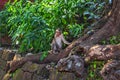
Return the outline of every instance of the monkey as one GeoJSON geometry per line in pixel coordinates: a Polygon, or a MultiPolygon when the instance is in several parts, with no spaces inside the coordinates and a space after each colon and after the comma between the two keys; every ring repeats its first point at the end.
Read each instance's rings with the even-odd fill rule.
{"type": "Polygon", "coordinates": [[[60,29],[56,29],[56,31],[53,39],[51,45],[51,49],[52,53],[56,53],[60,52],[60,51],[62,48],[62,42],[65,44],[69,45],[70,43],[67,41],[66,40],[63,35],[61,30],[60,29]]]}

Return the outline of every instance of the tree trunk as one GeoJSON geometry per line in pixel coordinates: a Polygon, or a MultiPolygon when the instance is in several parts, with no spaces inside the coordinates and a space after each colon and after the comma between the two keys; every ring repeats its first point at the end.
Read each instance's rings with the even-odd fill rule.
{"type": "Polygon", "coordinates": [[[108,63],[104,65],[104,66],[100,72],[104,80],[119,80],[120,78],[120,60],[110,60],[112,61],[108,61],[108,63]]]}
{"type": "Polygon", "coordinates": [[[96,45],[90,48],[88,53],[85,59],[86,61],[97,60],[105,60],[106,61],[112,59],[120,59],[120,45],[96,45]]]}

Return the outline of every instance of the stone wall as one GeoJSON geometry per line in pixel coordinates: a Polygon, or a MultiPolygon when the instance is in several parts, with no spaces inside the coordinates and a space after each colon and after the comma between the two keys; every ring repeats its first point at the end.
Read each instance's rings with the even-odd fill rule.
{"type": "Polygon", "coordinates": [[[26,62],[23,66],[15,71],[16,72],[11,73],[4,71],[6,70],[6,66],[7,62],[11,61],[17,53],[16,51],[5,49],[0,48],[0,80],[76,80],[76,76],[72,73],[63,72],[59,72],[53,68],[52,69],[48,69],[47,66],[50,64],[38,64],[30,62],[26,62]]]}

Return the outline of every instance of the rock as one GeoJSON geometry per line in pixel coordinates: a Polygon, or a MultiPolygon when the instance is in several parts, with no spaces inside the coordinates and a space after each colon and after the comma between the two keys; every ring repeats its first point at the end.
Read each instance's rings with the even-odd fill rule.
{"type": "Polygon", "coordinates": [[[13,59],[14,60],[8,61],[7,60],[6,69],[5,67],[6,73],[11,67],[17,65],[15,64],[19,62],[18,61],[22,59],[23,57],[22,58],[20,54],[15,54],[15,55],[13,59]]]}
{"type": "Polygon", "coordinates": [[[24,72],[23,79],[24,80],[32,80],[32,74],[34,74],[29,72],[24,72]]]}
{"type": "Polygon", "coordinates": [[[6,73],[2,80],[10,80],[11,76],[9,73],[6,73]]]}
{"type": "Polygon", "coordinates": [[[64,72],[58,72],[58,71],[54,69],[50,71],[50,73],[49,80],[76,80],[76,76],[72,73],[64,72]]]}
{"type": "Polygon", "coordinates": [[[46,80],[39,75],[35,74],[34,74],[32,80],[46,80]]]}
{"type": "Polygon", "coordinates": [[[56,68],[60,71],[67,72],[71,72],[75,73],[75,75],[79,77],[84,80],[85,80],[86,70],[84,66],[84,62],[82,58],[76,55],[72,55],[66,58],[62,58],[64,59],[59,60],[56,66],[56,68]]]}
{"type": "Polygon", "coordinates": [[[22,58],[23,57],[19,54],[15,54],[13,60],[21,60],[22,58]]]}
{"type": "Polygon", "coordinates": [[[1,69],[5,69],[6,65],[7,62],[5,60],[1,59],[0,60],[0,67],[1,69]]]}
{"type": "Polygon", "coordinates": [[[13,60],[13,58],[15,54],[16,53],[11,50],[6,49],[6,50],[3,51],[2,59],[7,60],[5,61],[9,61],[13,60]]]}
{"type": "Polygon", "coordinates": [[[38,71],[37,69],[37,74],[42,77],[39,78],[45,79],[45,80],[49,78],[50,72],[46,67],[46,65],[44,64],[42,65],[40,65],[38,71]]]}
{"type": "Polygon", "coordinates": [[[108,61],[108,63],[106,63],[100,72],[100,73],[102,76],[104,80],[120,80],[120,60],[112,60],[108,61]]]}
{"type": "MultiPolygon", "coordinates": [[[[11,63],[14,62],[16,62],[22,59],[21,55],[15,53],[17,52],[10,50],[2,50],[1,48],[0,52],[2,56],[0,59],[0,80],[76,80],[77,77],[76,77],[74,73],[66,72],[59,72],[55,69],[54,68],[55,64],[52,64],[51,62],[50,69],[48,64],[48,70],[47,68],[47,64],[38,64],[31,62],[27,62],[20,68],[13,73],[9,74],[9,69],[7,70],[8,72],[7,74],[4,70],[5,66],[6,68],[6,64],[8,61],[9,65],[16,65],[11,63]]],[[[68,59],[63,59],[63,63],[65,63],[64,62],[68,64],[67,66],[64,66],[65,67],[61,69],[65,70],[63,69],[68,70],[66,69],[67,67],[69,72],[69,69],[73,69],[73,68],[75,69],[83,66],[82,62],[80,62],[78,57],[74,56],[73,56],[68,59]],[[74,68],[72,64],[76,65],[75,66],[74,68]],[[74,59],[78,59],[78,63],[77,60],[74,59]]],[[[57,65],[59,68],[62,67],[63,65],[61,66],[61,65],[59,66],[57,65]]],[[[116,74],[118,75],[118,71],[116,74]]],[[[29,57],[28,55],[27,57],[29,57]]],[[[79,69],[78,70],[79,72],[79,69]]]]}
{"type": "Polygon", "coordinates": [[[22,69],[17,69],[19,70],[16,70],[15,74],[14,72],[13,80],[23,80],[24,72],[23,73],[22,69]]]}
{"type": "Polygon", "coordinates": [[[1,69],[0,70],[0,80],[5,80],[3,78],[5,74],[5,71],[1,69]]]}
{"type": "Polygon", "coordinates": [[[36,73],[38,75],[40,75],[42,70],[46,67],[46,64],[40,64],[36,73]]]}
{"type": "MultiPolygon", "coordinates": [[[[62,80],[76,80],[76,78],[74,74],[72,73],[66,72],[68,73],[62,73],[63,75],[62,76],[62,80]]],[[[59,78],[58,80],[60,80],[59,78]]]]}
{"type": "Polygon", "coordinates": [[[32,53],[28,53],[24,56],[28,57],[26,56],[33,55],[32,53]]]}
{"type": "Polygon", "coordinates": [[[32,72],[34,72],[38,70],[39,66],[38,64],[30,62],[28,62],[24,64],[22,68],[23,71],[32,72]]]}

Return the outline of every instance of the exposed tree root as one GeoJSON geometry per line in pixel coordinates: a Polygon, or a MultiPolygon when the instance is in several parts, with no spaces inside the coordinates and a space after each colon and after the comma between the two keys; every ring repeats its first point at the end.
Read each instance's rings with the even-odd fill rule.
{"type": "Polygon", "coordinates": [[[88,53],[85,59],[88,61],[89,59],[89,61],[92,60],[105,60],[106,61],[112,59],[120,59],[120,45],[98,45],[94,46],[90,48],[88,53]]]}
{"type": "Polygon", "coordinates": [[[120,78],[120,60],[110,60],[112,61],[108,61],[108,63],[104,65],[104,66],[100,72],[104,80],[119,80],[120,78]]]}

